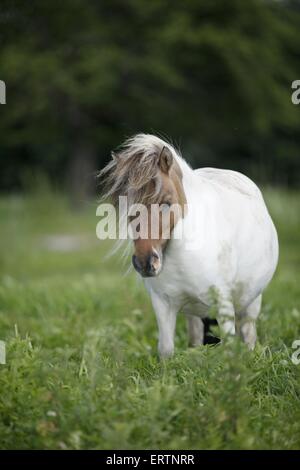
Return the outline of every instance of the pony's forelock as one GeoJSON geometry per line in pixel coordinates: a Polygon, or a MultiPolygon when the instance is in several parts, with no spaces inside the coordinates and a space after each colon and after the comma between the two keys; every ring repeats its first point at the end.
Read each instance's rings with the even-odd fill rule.
{"type": "Polygon", "coordinates": [[[112,160],[100,171],[99,176],[103,182],[102,198],[109,199],[117,206],[119,196],[128,196],[130,203],[155,203],[161,189],[161,181],[158,169],[158,160],[161,152],[164,146],[171,146],[157,136],[149,134],[138,134],[124,141],[117,151],[112,153],[112,160]]]}

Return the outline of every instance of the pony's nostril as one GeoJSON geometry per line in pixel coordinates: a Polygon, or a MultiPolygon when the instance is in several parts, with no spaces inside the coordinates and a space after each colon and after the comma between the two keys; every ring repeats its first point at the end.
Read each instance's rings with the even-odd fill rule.
{"type": "Polygon", "coordinates": [[[141,266],[136,255],[133,255],[132,258],[132,262],[135,269],[139,272],[141,270],[141,266]]]}
{"type": "Polygon", "coordinates": [[[149,258],[148,262],[148,266],[149,272],[153,272],[154,273],[159,268],[160,260],[159,254],[155,251],[153,251],[153,252],[149,258]]]}

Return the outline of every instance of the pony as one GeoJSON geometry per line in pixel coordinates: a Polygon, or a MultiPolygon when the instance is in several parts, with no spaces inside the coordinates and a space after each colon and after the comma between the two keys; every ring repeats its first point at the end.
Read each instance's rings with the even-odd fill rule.
{"type": "MultiPolygon", "coordinates": [[[[236,171],[211,168],[192,169],[177,150],[169,143],[154,135],[138,134],[125,141],[117,151],[112,153],[112,159],[99,174],[104,180],[104,196],[110,198],[117,207],[120,196],[126,196],[131,204],[142,204],[146,209],[146,221],[148,225],[145,236],[136,236],[133,242],[132,264],[141,277],[150,296],[157,320],[159,333],[158,350],[161,359],[173,355],[177,313],[181,311],[186,315],[188,328],[189,346],[197,346],[204,343],[204,320],[214,310],[222,339],[239,335],[252,351],[257,340],[256,321],[261,309],[262,293],[272,278],[278,262],[278,239],[276,230],[261,193],[255,183],[246,176],[236,171]],[[164,237],[163,217],[169,213],[169,237],[164,237]],[[154,219],[151,213],[151,208],[156,205],[160,209],[154,219]],[[153,225],[157,230],[158,236],[152,237],[153,225]],[[175,205],[177,210],[171,210],[175,205]]],[[[127,213],[129,228],[136,218],[127,213]]]]}

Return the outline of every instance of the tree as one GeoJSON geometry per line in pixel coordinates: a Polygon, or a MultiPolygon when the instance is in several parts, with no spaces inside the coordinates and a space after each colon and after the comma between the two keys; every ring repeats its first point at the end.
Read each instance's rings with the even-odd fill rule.
{"type": "Polygon", "coordinates": [[[128,135],[139,131],[156,132],[171,136],[182,145],[188,159],[195,165],[213,165],[238,169],[265,180],[295,184],[299,181],[299,139],[300,110],[291,103],[291,82],[300,77],[299,63],[300,43],[299,35],[300,13],[295,2],[224,0],[212,1],[192,0],[188,2],[157,0],[109,0],[27,2],[3,0],[0,21],[2,44],[0,55],[0,78],[7,84],[7,105],[1,107],[0,146],[4,168],[0,176],[1,186],[6,189],[21,185],[23,176],[29,169],[41,169],[54,180],[69,187],[75,199],[84,199],[87,187],[93,185],[88,177],[108,160],[110,151],[128,135]]]}

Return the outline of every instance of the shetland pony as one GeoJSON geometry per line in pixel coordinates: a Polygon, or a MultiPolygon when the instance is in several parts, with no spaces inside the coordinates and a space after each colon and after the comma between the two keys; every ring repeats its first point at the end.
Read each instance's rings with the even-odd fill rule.
{"type": "MultiPolygon", "coordinates": [[[[173,146],[154,135],[138,134],[125,142],[116,153],[112,153],[112,159],[99,175],[105,178],[105,196],[110,197],[117,206],[119,196],[128,196],[129,204],[140,203],[144,205],[148,213],[147,237],[136,237],[133,242],[134,250],[132,261],[134,268],[142,276],[156,315],[159,332],[158,351],[162,358],[172,355],[174,350],[174,338],[177,313],[182,310],[187,318],[190,345],[195,346],[203,344],[204,334],[203,320],[214,305],[222,337],[238,334],[250,349],[254,348],[256,340],[256,321],[261,307],[262,293],[272,278],[278,262],[278,242],[277,233],[259,189],[249,178],[238,172],[211,168],[192,169],[173,146]],[[168,228],[171,236],[165,238],[162,224],[162,214],[170,213],[168,228]],[[162,208],[155,220],[150,214],[152,205],[162,208]],[[153,223],[158,229],[158,237],[152,237],[153,223]],[[173,205],[182,210],[171,211],[173,205]]],[[[134,217],[128,216],[129,226],[134,222],[134,217]]]]}

